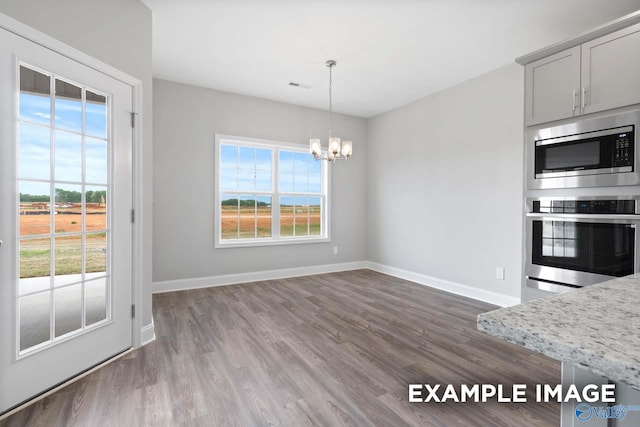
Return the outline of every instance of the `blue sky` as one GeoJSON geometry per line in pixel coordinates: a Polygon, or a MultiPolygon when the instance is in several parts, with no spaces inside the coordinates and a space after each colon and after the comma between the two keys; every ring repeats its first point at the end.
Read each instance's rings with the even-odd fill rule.
{"type": "MultiPolygon", "coordinates": [[[[220,183],[221,189],[231,191],[272,191],[272,156],[276,155],[274,150],[251,147],[238,146],[222,144],[220,148],[220,183]]],[[[321,193],[321,162],[315,160],[311,154],[298,152],[279,150],[279,189],[280,193],[305,192],[321,193]]]]}
{"type": "MultiPolygon", "coordinates": [[[[26,93],[20,93],[19,156],[19,178],[24,179],[50,179],[51,132],[53,132],[55,147],[54,172],[56,181],[68,181],[82,183],[82,136],[78,133],[82,132],[82,104],[80,100],[63,99],[59,98],[55,99],[55,130],[50,130],[51,108],[51,98],[47,95],[37,95],[26,93]],[[26,122],[31,122],[47,126],[40,126],[26,122]]],[[[85,116],[86,183],[107,185],[107,147],[106,136],[107,130],[106,103],[87,102],[85,116]]],[[[47,194],[48,184],[22,181],[20,185],[20,192],[37,195],[47,194]]],[[[87,190],[105,190],[104,186],[87,186],[87,190]]],[[[63,186],[55,184],[59,189],[63,186]]]]}

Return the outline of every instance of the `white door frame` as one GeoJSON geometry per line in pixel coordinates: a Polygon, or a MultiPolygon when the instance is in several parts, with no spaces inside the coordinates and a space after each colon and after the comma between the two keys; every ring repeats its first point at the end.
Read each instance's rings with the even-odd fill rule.
{"type": "Polygon", "coordinates": [[[136,116],[136,125],[133,129],[132,141],[133,145],[133,199],[132,204],[135,211],[135,221],[132,228],[133,232],[132,240],[132,301],[136,308],[135,316],[132,322],[133,329],[132,334],[134,347],[139,347],[153,341],[155,337],[152,320],[150,325],[142,325],[143,285],[144,281],[142,245],[144,235],[143,234],[142,220],[144,216],[143,205],[143,179],[142,175],[143,155],[142,144],[143,140],[142,123],[142,81],[127,74],[62,42],[55,39],[7,15],[0,13],[0,27],[21,37],[120,81],[132,87],[133,91],[132,97],[133,112],[136,116]]]}

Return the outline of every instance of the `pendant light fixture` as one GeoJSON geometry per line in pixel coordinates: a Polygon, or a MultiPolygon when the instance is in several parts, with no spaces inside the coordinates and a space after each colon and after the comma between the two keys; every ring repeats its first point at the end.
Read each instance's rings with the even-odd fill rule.
{"type": "Polygon", "coordinates": [[[327,60],[325,63],[329,70],[329,131],[328,146],[326,151],[322,150],[321,140],[318,138],[310,138],[310,151],[316,160],[326,160],[330,162],[334,162],[337,160],[347,160],[352,154],[352,141],[341,141],[341,137],[335,137],[331,134],[333,130],[332,125],[332,69],[336,64],[336,60],[327,60]]]}

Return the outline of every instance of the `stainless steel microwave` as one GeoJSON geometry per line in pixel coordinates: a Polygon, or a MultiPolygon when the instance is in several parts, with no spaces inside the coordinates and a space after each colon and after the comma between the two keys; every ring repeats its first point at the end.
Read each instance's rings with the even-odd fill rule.
{"type": "Polygon", "coordinates": [[[593,119],[586,119],[573,123],[531,131],[527,138],[527,161],[528,189],[591,187],[627,185],[640,185],[640,148],[638,144],[638,126],[640,122],[640,110],[593,119]]]}

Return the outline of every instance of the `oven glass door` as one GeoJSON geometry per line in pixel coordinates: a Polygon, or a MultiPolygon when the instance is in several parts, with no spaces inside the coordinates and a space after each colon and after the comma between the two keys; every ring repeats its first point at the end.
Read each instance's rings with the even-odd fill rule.
{"type": "Polygon", "coordinates": [[[619,277],[634,273],[635,245],[635,228],[629,224],[590,222],[578,222],[559,220],[532,220],[532,263],[537,265],[619,277]]]}

